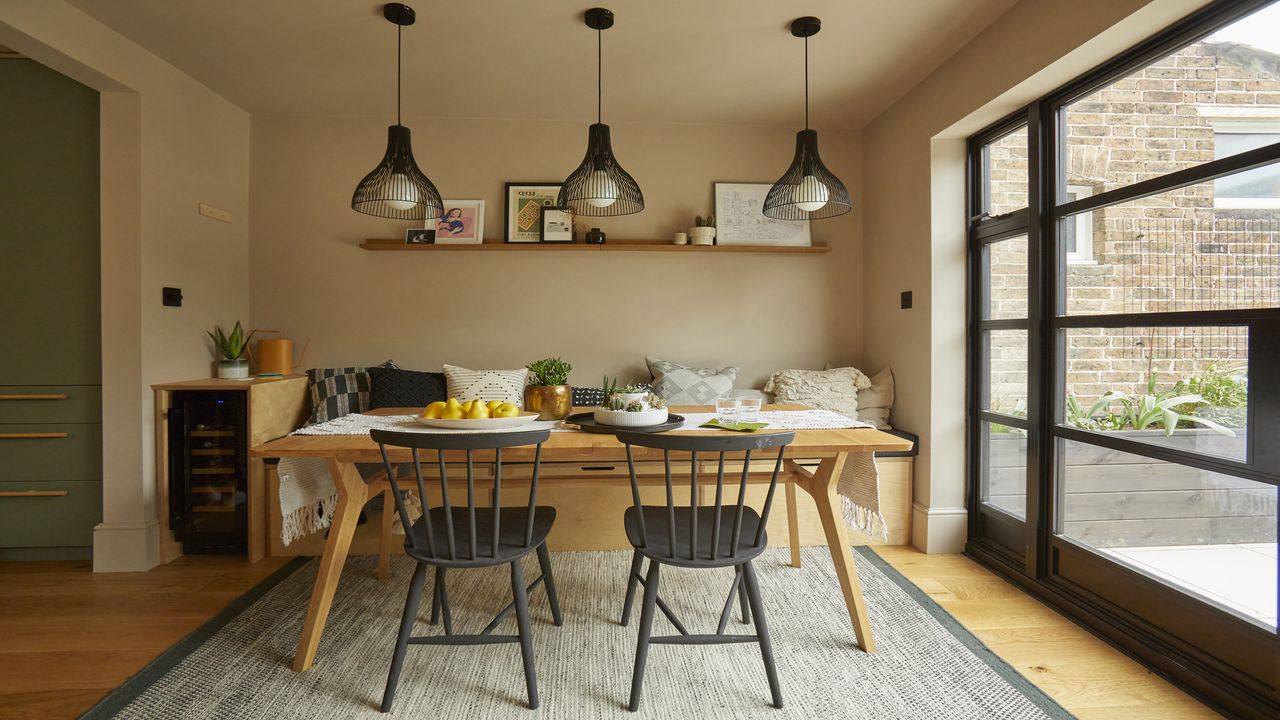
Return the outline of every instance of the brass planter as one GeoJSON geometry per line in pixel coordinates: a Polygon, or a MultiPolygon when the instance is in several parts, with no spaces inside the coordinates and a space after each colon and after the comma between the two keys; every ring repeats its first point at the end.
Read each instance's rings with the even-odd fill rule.
{"type": "Polygon", "coordinates": [[[546,386],[530,385],[525,388],[524,395],[524,410],[539,413],[538,420],[561,420],[569,416],[572,410],[572,391],[569,385],[546,386]]]}

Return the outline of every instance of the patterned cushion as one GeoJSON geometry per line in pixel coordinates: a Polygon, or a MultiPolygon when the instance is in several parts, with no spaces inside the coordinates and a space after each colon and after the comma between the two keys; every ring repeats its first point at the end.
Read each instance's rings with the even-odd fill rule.
{"type": "Polygon", "coordinates": [[[355,412],[362,412],[368,409],[371,382],[369,372],[362,367],[311,369],[307,371],[311,400],[312,413],[308,424],[325,422],[355,412]]]}
{"type": "Polygon", "coordinates": [[[428,372],[421,372],[382,367],[368,369],[371,383],[369,409],[392,407],[423,407],[431,402],[447,400],[446,379],[444,373],[428,372]]]}
{"type": "MultiPolygon", "coordinates": [[[[575,407],[599,407],[605,402],[604,389],[600,387],[572,387],[572,402],[575,407]]],[[[650,384],[638,384],[643,390],[647,392],[651,390],[650,384]]]]}
{"type": "Polygon", "coordinates": [[[871,382],[859,369],[849,367],[817,371],[793,369],[780,371],[773,374],[764,387],[765,392],[773,392],[777,403],[796,403],[839,413],[851,419],[858,419],[858,390],[870,388],[871,382]]]}
{"type": "Polygon", "coordinates": [[[485,400],[500,400],[513,403],[523,407],[523,393],[528,377],[527,367],[514,370],[474,370],[445,364],[443,369],[447,380],[448,396],[457,398],[462,402],[478,398],[485,400]]]}
{"type": "Polygon", "coordinates": [[[704,405],[713,403],[716,399],[726,396],[732,389],[739,371],[738,367],[726,367],[721,369],[688,367],[650,356],[646,358],[646,363],[655,380],[652,391],[670,404],[679,405],[704,405]]]}

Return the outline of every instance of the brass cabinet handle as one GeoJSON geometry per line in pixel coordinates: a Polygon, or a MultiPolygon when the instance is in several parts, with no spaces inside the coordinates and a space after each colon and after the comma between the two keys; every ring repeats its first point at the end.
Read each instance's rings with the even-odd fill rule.
{"type": "Polygon", "coordinates": [[[51,439],[68,438],[70,433],[0,433],[0,439],[51,439]]]}
{"type": "Polygon", "coordinates": [[[9,395],[0,395],[0,400],[67,400],[67,394],[11,394],[9,395]]]}
{"type": "Polygon", "coordinates": [[[0,497],[61,497],[69,495],[69,491],[42,491],[31,490],[27,491],[0,491],[0,497]]]}

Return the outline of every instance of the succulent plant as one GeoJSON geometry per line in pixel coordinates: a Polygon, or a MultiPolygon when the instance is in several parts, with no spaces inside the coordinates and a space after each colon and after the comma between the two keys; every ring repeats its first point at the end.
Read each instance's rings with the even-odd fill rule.
{"type": "Polygon", "coordinates": [[[526,368],[530,371],[531,379],[531,384],[543,386],[558,386],[567,384],[569,374],[572,368],[570,364],[557,357],[539,360],[528,364],[526,368]]]}
{"type": "Polygon", "coordinates": [[[706,222],[700,214],[695,217],[695,227],[706,227],[706,222]]]}
{"type": "Polygon", "coordinates": [[[231,333],[225,333],[220,326],[215,326],[215,331],[207,333],[213,341],[216,350],[225,360],[233,360],[240,359],[248,347],[250,341],[257,330],[250,331],[246,336],[240,323],[237,321],[231,333]]]}
{"type": "Polygon", "coordinates": [[[629,403],[625,406],[625,411],[630,412],[643,412],[645,409],[645,405],[643,401],[639,400],[636,400],[629,403]]]}
{"type": "Polygon", "coordinates": [[[655,410],[666,408],[666,401],[650,391],[648,394],[646,399],[650,408],[655,410]]]}

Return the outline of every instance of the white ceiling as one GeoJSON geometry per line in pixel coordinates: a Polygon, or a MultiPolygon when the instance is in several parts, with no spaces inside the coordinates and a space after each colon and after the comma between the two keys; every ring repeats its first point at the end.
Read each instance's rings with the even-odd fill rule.
{"type": "MultiPolygon", "coordinates": [[[[609,0],[618,22],[604,33],[604,121],[778,124],[795,127],[803,124],[803,41],[789,35],[789,22],[810,13],[823,19],[823,31],[810,41],[812,126],[861,128],[1016,2],[1009,0],[609,0]]],[[[69,0],[75,6],[168,61],[253,114],[393,115],[395,87],[395,28],[381,17],[382,2],[355,0],[69,0]]],[[[418,0],[416,24],[404,30],[404,112],[405,116],[484,117],[588,121],[595,114],[595,32],[582,25],[582,14],[592,0],[418,0]]]]}

